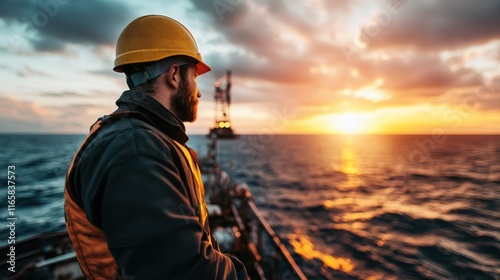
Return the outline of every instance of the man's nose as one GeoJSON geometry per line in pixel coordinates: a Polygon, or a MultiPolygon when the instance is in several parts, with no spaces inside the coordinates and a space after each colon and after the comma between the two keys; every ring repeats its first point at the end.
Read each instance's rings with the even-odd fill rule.
{"type": "Polygon", "coordinates": [[[198,89],[197,96],[199,98],[201,98],[202,95],[200,91],[198,89]]]}

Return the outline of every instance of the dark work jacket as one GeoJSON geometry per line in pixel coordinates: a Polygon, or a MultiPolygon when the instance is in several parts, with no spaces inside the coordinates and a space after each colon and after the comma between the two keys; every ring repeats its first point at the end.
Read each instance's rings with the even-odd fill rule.
{"type": "Polygon", "coordinates": [[[74,174],[70,177],[71,197],[83,210],[91,223],[103,231],[109,250],[114,258],[123,279],[247,279],[245,268],[239,260],[232,256],[225,255],[218,250],[212,239],[206,216],[203,185],[196,182],[199,171],[195,152],[184,145],[188,140],[183,123],[155,99],[143,93],[131,90],[125,91],[117,101],[118,110],[110,116],[120,115],[120,117],[103,117],[99,131],[75,163],[74,174]],[[190,155],[193,161],[187,160],[190,155]]]}

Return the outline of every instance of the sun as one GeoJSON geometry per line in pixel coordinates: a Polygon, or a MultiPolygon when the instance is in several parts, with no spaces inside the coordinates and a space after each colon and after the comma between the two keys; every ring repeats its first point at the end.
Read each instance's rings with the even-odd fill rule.
{"type": "Polygon", "coordinates": [[[344,134],[356,134],[361,133],[366,131],[366,117],[360,114],[353,113],[345,113],[332,116],[332,129],[336,132],[344,134]]]}

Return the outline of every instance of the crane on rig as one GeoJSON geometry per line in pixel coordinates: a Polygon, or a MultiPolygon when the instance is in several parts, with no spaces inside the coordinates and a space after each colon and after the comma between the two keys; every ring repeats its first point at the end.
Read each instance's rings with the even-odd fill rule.
{"type": "Polygon", "coordinates": [[[216,136],[218,138],[233,139],[237,136],[234,132],[231,126],[230,115],[231,93],[230,94],[231,86],[231,72],[232,71],[228,70],[225,76],[222,77],[214,83],[215,89],[214,97],[215,105],[215,124],[213,128],[211,128],[208,137],[216,136]],[[224,89],[222,85],[221,80],[226,76],[226,85],[224,89]]]}

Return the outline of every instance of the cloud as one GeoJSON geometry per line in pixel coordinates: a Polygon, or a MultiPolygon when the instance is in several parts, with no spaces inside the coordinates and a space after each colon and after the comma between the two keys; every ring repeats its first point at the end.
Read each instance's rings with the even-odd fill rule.
{"type": "Polygon", "coordinates": [[[78,93],[72,92],[64,92],[58,93],[46,92],[48,93],[43,93],[39,95],[42,96],[48,97],[63,98],[69,98],[78,97],[89,98],[90,96],[78,93]]]}
{"type": "Polygon", "coordinates": [[[26,13],[32,12],[36,2],[35,1],[17,0],[5,0],[1,2],[0,3],[0,18],[2,18],[8,20],[20,20],[21,15],[25,15],[23,14],[26,13]]]}
{"type": "Polygon", "coordinates": [[[110,112],[115,105],[106,106],[91,104],[77,104],[50,106],[43,107],[34,102],[22,100],[10,97],[0,96],[0,110],[4,113],[0,115],[0,131],[7,133],[44,132],[59,133],[63,132],[78,133],[86,133],[90,125],[99,117],[110,112]]]}
{"type": "Polygon", "coordinates": [[[246,18],[250,15],[249,12],[249,5],[251,5],[250,1],[240,0],[234,0],[230,1],[222,0],[209,1],[199,0],[191,0],[191,3],[195,6],[190,10],[193,12],[198,12],[198,14],[202,14],[206,20],[209,20],[212,24],[216,24],[220,26],[240,26],[245,23],[246,18]]]}
{"type": "Polygon", "coordinates": [[[69,43],[82,44],[114,44],[119,33],[124,27],[134,16],[134,12],[126,5],[122,2],[111,0],[91,0],[85,1],[67,0],[63,1],[59,0],[32,1],[28,0],[8,0],[0,2],[0,19],[4,19],[8,24],[14,22],[24,24],[26,28],[22,29],[23,36],[28,38],[32,43],[35,50],[40,51],[58,51],[64,48],[65,44],[69,43]]]}
{"type": "Polygon", "coordinates": [[[500,75],[495,76],[488,78],[490,79],[483,80],[480,86],[469,99],[479,102],[479,107],[483,110],[500,112],[500,75]]]}
{"type": "Polygon", "coordinates": [[[243,80],[251,80],[250,84],[237,83],[233,85],[234,100],[257,104],[274,104],[294,106],[301,115],[316,114],[324,110],[336,112],[348,109],[356,111],[373,110],[389,107],[411,105],[434,101],[442,96],[451,88],[473,87],[479,84],[479,73],[469,68],[452,69],[453,61],[443,61],[438,54],[414,49],[410,49],[404,52],[371,53],[371,49],[360,49],[358,55],[346,61],[345,50],[336,33],[344,23],[336,18],[323,16],[324,10],[329,14],[350,14],[353,2],[337,6],[327,1],[314,1],[319,5],[312,9],[307,9],[302,5],[287,5],[284,1],[260,2],[251,2],[245,1],[224,11],[222,21],[210,1],[193,0],[195,12],[199,13],[217,27],[221,38],[214,40],[213,44],[227,45],[228,49],[223,52],[212,52],[205,58],[213,68],[216,77],[223,74],[219,69],[232,69],[235,76],[243,80]],[[346,89],[352,92],[348,95],[341,93],[346,89]],[[375,85],[379,79],[384,83],[375,85]]]}
{"type": "Polygon", "coordinates": [[[217,27],[218,34],[221,38],[214,40],[212,44],[227,45],[229,50],[211,53],[205,58],[214,70],[230,68],[240,77],[259,79],[280,84],[308,84],[313,87],[328,86],[332,89],[351,88],[360,88],[380,77],[385,80],[384,89],[393,91],[415,89],[442,89],[433,91],[427,90],[422,94],[440,95],[446,87],[465,86],[474,84],[474,77],[478,74],[469,68],[452,69],[448,63],[442,62],[437,54],[426,52],[428,48],[440,48],[447,44],[458,47],[482,40],[494,38],[500,34],[500,30],[487,24],[499,21],[497,2],[488,1],[485,8],[478,4],[461,0],[456,4],[449,1],[402,1],[401,14],[393,14],[388,27],[383,27],[379,35],[373,37],[368,49],[358,49],[361,55],[370,53],[379,40],[402,35],[401,44],[415,45],[414,49],[399,56],[392,52],[387,60],[374,59],[373,57],[346,60],[344,47],[336,34],[338,30],[346,27],[345,23],[332,15],[350,14],[357,1],[341,1],[334,4],[330,1],[313,1],[315,6],[307,8],[307,4],[297,5],[290,5],[283,1],[262,2],[240,1],[212,1],[192,0],[194,12],[217,27]],[[356,79],[349,74],[352,69],[360,72],[363,76],[356,79]],[[467,31],[463,34],[457,31],[463,29],[462,25],[474,31],[467,31]],[[472,18],[477,20],[473,22],[468,21],[472,18]],[[423,17],[431,20],[422,21],[423,17]]]}
{"type": "MultiPolygon", "coordinates": [[[[302,5],[289,5],[283,1],[262,2],[234,1],[219,1],[228,5],[221,18],[211,1],[193,0],[195,10],[218,27],[219,34],[222,38],[212,43],[231,46],[228,51],[211,53],[205,57],[214,70],[230,68],[239,77],[272,82],[284,86],[288,84],[298,85],[309,84],[307,97],[312,98],[320,88],[327,87],[333,92],[344,88],[359,89],[381,77],[384,82],[382,89],[390,91],[398,91],[420,89],[420,93],[414,90],[414,94],[441,95],[447,87],[474,85],[473,77],[478,75],[473,70],[465,68],[452,70],[448,62],[443,62],[437,54],[421,52],[415,50],[399,55],[391,52],[387,59],[374,58],[374,56],[363,56],[367,50],[360,50],[362,56],[347,61],[344,53],[345,49],[337,37],[336,32],[343,22],[324,15],[350,13],[352,8],[357,2],[341,1],[335,4],[330,1],[314,1],[315,8],[307,8],[302,5]],[[360,74],[357,78],[350,74],[355,70],[360,74]],[[428,89],[440,89],[432,91],[428,89]]],[[[283,90],[278,93],[290,99],[289,91],[283,90]]],[[[298,93],[293,97],[301,100],[306,97],[298,93]]],[[[398,25],[394,16],[392,24],[398,25]]],[[[219,72],[216,76],[223,74],[219,72]]]]}
{"type": "MultiPolygon", "coordinates": [[[[28,65],[24,65],[22,70],[20,70],[16,71],[16,74],[21,77],[25,77],[29,76],[31,77],[35,76],[42,77],[49,77],[50,75],[43,71],[37,70],[39,69],[34,69],[33,67],[28,65]]],[[[3,69],[7,69],[7,66],[6,68],[3,69]]]]}
{"type": "Polygon", "coordinates": [[[3,113],[0,116],[0,131],[5,132],[14,132],[37,131],[43,131],[47,128],[41,120],[47,116],[48,112],[33,102],[23,101],[9,97],[4,97],[0,96],[0,109],[3,113]]]}
{"type": "MultiPolygon", "coordinates": [[[[416,0],[387,0],[391,3],[401,2],[401,14],[392,13],[388,25],[380,27],[380,33],[375,36],[361,35],[368,45],[365,49],[357,47],[351,57],[346,57],[345,43],[353,40],[361,24],[373,22],[388,8],[382,5],[386,0],[369,2],[356,0],[313,0],[291,3],[285,0],[268,1],[224,0],[191,0],[163,8],[158,5],[139,6],[131,1],[25,0],[17,1],[8,0],[0,2],[0,26],[9,41],[10,26],[20,27],[26,38],[13,36],[17,45],[28,44],[28,53],[5,52],[21,59],[17,67],[0,65],[2,72],[13,77],[16,87],[12,88],[15,104],[8,103],[18,111],[25,107],[43,115],[32,115],[32,123],[24,126],[43,127],[46,131],[63,130],[85,132],[96,117],[111,112],[118,94],[115,90],[125,88],[123,75],[112,72],[114,44],[119,33],[139,12],[171,15],[187,25],[195,35],[204,59],[214,70],[199,78],[198,85],[203,94],[203,101],[213,101],[213,83],[229,69],[233,72],[233,107],[237,112],[231,116],[255,117],[250,111],[257,110],[264,119],[273,109],[288,108],[294,112],[293,121],[313,119],[317,116],[351,111],[361,113],[397,109],[397,113],[412,107],[438,108],[461,102],[467,99],[480,85],[480,78],[497,73],[500,59],[499,2],[487,0],[480,4],[463,0],[420,1],[416,0]],[[34,104],[15,99],[20,90],[35,92],[34,104]],[[41,3],[60,3],[57,11],[50,15],[41,3]],[[39,27],[35,25],[43,20],[42,13],[47,14],[47,22],[39,27]],[[26,78],[36,77],[30,85],[23,83],[26,78]],[[70,66],[74,71],[59,71],[70,66]],[[33,87],[44,84],[42,90],[33,87]],[[36,104],[54,104],[41,107],[36,104]],[[56,51],[64,51],[61,57],[56,51]],[[78,85],[80,90],[72,91],[78,85]]],[[[475,108],[493,114],[500,109],[497,90],[475,108]]],[[[31,120],[20,117],[10,120],[14,122],[31,120]]]]}
{"type": "Polygon", "coordinates": [[[380,78],[384,80],[383,89],[394,91],[398,90],[423,89],[435,88],[442,89],[450,87],[461,87],[478,85],[479,81],[479,74],[472,69],[464,68],[453,70],[450,66],[453,62],[446,62],[441,60],[438,55],[421,53],[406,53],[403,55],[394,55],[387,59],[375,60],[365,60],[361,59],[355,62],[356,68],[364,80],[372,81],[380,78]]]}
{"type": "Polygon", "coordinates": [[[31,40],[31,44],[32,44],[35,51],[44,52],[56,52],[63,51],[65,48],[65,43],[61,40],[58,39],[51,36],[46,36],[48,37],[40,37],[34,38],[31,40]]]}
{"type": "Polygon", "coordinates": [[[401,1],[400,14],[391,13],[389,9],[383,9],[367,22],[360,36],[361,40],[367,43],[369,48],[406,47],[412,47],[422,50],[432,50],[455,49],[471,45],[481,44],[496,39],[500,38],[500,1],[494,0],[475,1],[463,0],[417,1],[401,1]],[[373,33],[367,30],[368,26],[372,26],[373,33]],[[379,32],[375,32],[377,23],[378,20],[379,32]]]}
{"type": "Polygon", "coordinates": [[[102,68],[94,70],[89,70],[88,73],[99,76],[106,76],[110,78],[124,80],[125,78],[124,74],[115,72],[110,68],[112,67],[108,67],[106,68],[102,68]]]}
{"type": "Polygon", "coordinates": [[[309,74],[309,69],[319,62],[335,63],[340,60],[343,64],[345,59],[340,45],[322,40],[321,36],[317,35],[317,31],[325,30],[324,26],[328,26],[328,36],[334,36],[334,19],[328,16],[330,12],[334,14],[345,12],[346,7],[339,5],[336,10],[329,6],[328,1],[315,1],[318,5],[328,7],[329,11],[316,7],[302,10],[300,5],[288,5],[283,1],[258,2],[248,1],[212,1],[192,0],[194,5],[192,13],[200,16],[201,20],[211,22],[205,26],[216,26],[211,30],[217,32],[218,38],[210,43],[225,49],[224,51],[210,53],[205,59],[215,69],[225,69],[229,67],[236,73],[245,77],[251,77],[279,83],[301,83],[314,82],[314,75],[309,74]],[[213,3],[220,3],[221,7],[228,7],[224,10],[217,10],[217,4],[213,3]]]}

